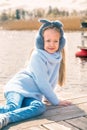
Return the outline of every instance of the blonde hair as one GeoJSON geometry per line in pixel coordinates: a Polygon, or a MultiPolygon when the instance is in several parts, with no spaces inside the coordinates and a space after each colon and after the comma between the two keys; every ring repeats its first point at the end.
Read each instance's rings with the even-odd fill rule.
{"type": "Polygon", "coordinates": [[[59,74],[58,85],[63,86],[65,84],[66,74],[66,64],[65,60],[66,62],[65,58],[66,60],[65,52],[65,48],[63,48],[62,51],[62,59],[60,65],[59,74]]]}

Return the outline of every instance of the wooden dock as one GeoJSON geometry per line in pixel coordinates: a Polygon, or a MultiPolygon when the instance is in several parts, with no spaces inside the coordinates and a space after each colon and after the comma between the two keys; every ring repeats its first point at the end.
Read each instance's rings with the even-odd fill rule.
{"type": "MultiPolygon", "coordinates": [[[[27,120],[22,122],[10,124],[6,127],[3,128],[3,130],[87,130],[87,96],[85,95],[83,96],[81,96],[77,98],[73,98],[69,100],[72,101],[72,105],[71,106],[63,107],[53,106],[47,105],[47,110],[43,115],[36,117],[38,118],[34,118],[31,120],[27,120]]],[[[2,101],[3,102],[4,102],[4,98],[2,95],[1,97],[2,93],[0,89],[0,105],[2,101]]]]}

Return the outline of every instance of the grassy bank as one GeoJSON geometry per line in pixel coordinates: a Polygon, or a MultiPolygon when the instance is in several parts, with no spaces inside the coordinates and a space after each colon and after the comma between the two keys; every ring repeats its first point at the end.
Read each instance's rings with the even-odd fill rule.
{"type": "MultiPolygon", "coordinates": [[[[14,21],[10,20],[12,21],[8,21],[1,23],[0,22],[0,27],[1,29],[14,30],[36,30],[40,27],[41,23],[38,22],[38,19],[33,19],[29,20],[12,20],[14,21]]],[[[79,17],[64,17],[62,18],[58,18],[59,21],[60,20],[64,25],[64,30],[67,31],[80,31],[81,29],[81,18],[79,17]]],[[[50,20],[58,20],[54,18],[53,18],[50,18],[50,20]]]]}

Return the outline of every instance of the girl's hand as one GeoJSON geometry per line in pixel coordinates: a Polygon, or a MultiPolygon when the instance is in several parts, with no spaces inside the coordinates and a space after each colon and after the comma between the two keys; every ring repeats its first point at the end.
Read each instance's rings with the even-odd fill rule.
{"type": "Polygon", "coordinates": [[[44,100],[43,102],[48,105],[50,105],[50,102],[48,100],[44,100]]]}
{"type": "Polygon", "coordinates": [[[65,101],[67,100],[61,101],[60,99],[59,106],[67,106],[73,104],[69,101],[65,101]]]}

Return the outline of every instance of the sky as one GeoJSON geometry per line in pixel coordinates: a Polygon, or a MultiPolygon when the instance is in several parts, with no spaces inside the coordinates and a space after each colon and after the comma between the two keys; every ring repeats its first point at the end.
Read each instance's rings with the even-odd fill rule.
{"type": "Polygon", "coordinates": [[[50,6],[55,7],[56,7],[63,10],[63,9],[71,11],[72,9],[76,9],[78,12],[78,10],[82,10],[87,9],[87,0],[0,0],[0,11],[4,9],[13,8],[13,9],[16,8],[32,9],[37,8],[46,8],[50,6]]]}

